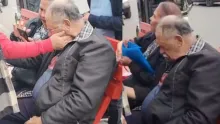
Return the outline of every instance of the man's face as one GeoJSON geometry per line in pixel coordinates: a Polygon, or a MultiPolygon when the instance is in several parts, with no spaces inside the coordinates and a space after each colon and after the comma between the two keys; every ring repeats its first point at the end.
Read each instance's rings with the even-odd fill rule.
{"type": "Polygon", "coordinates": [[[52,22],[54,21],[52,20],[50,15],[47,15],[46,17],[46,21],[47,29],[49,34],[48,35],[50,36],[54,34],[62,31],[61,24],[56,23],[52,22]]]}
{"type": "Polygon", "coordinates": [[[158,31],[156,31],[156,42],[159,46],[160,48],[160,52],[163,56],[169,60],[175,60],[179,58],[181,54],[182,45],[181,42],[183,42],[179,40],[183,39],[179,36],[175,36],[168,38],[167,38],[163,36],[162,37],[162,33],[158,31]]]}
{"type": "Polygon", "coordinates": [[[159,9],[157,8],[154,12],[153,16],[150,18],[150,21],[151,29],[154,33],[156,28],[156,27],[161,18],[159,14],[159,9]]]}
{"type": "Polygon", "coordinates": [[[44,26],[46,26],[46,22],[45,17],[46,11],[49,6],[49,4],[48,0],[41,0],[39,12],[40,18],[43,23],[44,26]]]}
{"type": "Polygon", "coordinates": [[[49,35],[50,36],[56,33],[63,31],[68,35],[71,36],[71,32],[73,28],[71,28],[72,26],[70,25],[72,25],[70,21],[66,19],[65,19],[61,22],[57,23],[59,22],[54,22],[54,21],[51,16],[49,11],[48,14],[46,16],[46,22],[47,28],[49,35]]]}

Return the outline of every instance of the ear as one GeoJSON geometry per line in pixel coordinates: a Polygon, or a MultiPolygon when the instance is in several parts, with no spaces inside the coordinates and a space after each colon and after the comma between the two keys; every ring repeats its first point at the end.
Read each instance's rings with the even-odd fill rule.
{"type": "Polygon", "coordinates": [[[63,27],[62,27],[64,31],[69,32],[70,32],[70,27],[71,23],[68,19],[64,19],[63,22],[63,27]]]}
{"type": "Polygon", "coordinates": [[[176,38],[175,39],[177,42],[178,47],[181,47],[183,44],[183,40],[182,36],[178,35],[174,37],[176,38]]]}

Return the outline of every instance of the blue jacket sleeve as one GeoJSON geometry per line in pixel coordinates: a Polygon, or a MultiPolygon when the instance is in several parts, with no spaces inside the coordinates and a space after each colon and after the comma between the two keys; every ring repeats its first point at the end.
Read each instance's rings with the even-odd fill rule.
{"type": "Polygon", "coordinates": [[[89,22],[93,25],[92,26],[103,29],[107,29],[117,31],[122,31],[122,27],[123,23],[122,21],[122,17],[118,16],[98,16],[91,14],[90,14],[89,18],[89,22]]]}

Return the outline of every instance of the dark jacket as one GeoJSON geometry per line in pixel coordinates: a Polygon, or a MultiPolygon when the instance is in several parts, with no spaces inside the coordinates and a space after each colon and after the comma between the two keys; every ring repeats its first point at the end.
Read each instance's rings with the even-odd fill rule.
{"type": "Polygon", "coordinates": [[[116,65],[115,53],[110,43],[103,36],[98,34],[94,31],[90,37],[84,40],[80,41],[74,41],[66,46],[58,58],[51,77],[47,83],[43,85],[36,99],[36,104],[39,109],[41,113],[41,117],[43,124],[92,124],[108,83],[110,81],[114,68],[116,65]]]}
{"type": "MultiPolygon", "coordinates": [[[[140,66],[134,62],[132,62],[129,66],[130,70],[132,74],[132,78],[136,79],[137,85],[133,85],[135,86],[133,87],[136,95],[136,100],[140,102],[138,103],[142,103],[142,102],[146,96],[151,90],[153,87],[157,85],[158,84],[154,82],[155,78],[155,75],[152,75],[149,73],[144,69],[140,66]]],[[[159,51],[159,48],[157,48],[150,56],[149,54],[148,60],[152,67],[155,71],[157,73],[160,71],[158,70],[161,63],[164,62],[164,58],[162,56],[159,51]]],[[[154,33],[150,33],[140,38],[135,38],[135,43],[140,46],[143,53],[147,50],[148,47],[156,38],[154,33]]]]}
{"type": "MultiPolygon", "coordinates": [[[[37,79],[38,79],[36,75],[37,75],[38,68],[37,70],[35,69],[26,69],[18,67],[15,67],[12,71],[12,79],[14,86],[16,90],[17,91],[18,91],[24,88],[32,89],[35,84],[37,79]]],[[[39,18],[36,18],[32,19],[26,23],[26,27],[31,30],[28,34],[29,37],[33,37],[36,32],[37,29],[42,26],[42,23],[40,19],[39,18]]],[[[18,38],[15,36],[14,35],[13,31],[10,36],[10,40],[14,41],[18,41],[18,38]]],[[[45,39],[48,37],[43,38],[45,39]]]]}
{"type": "Polygon", "coordinates": [[[57,55],[60,52],[56,51],[55,52],[49,53],[42,55],[40,55],[34,58],[22,59],[14,59],[8,60],[10,59],[6,60],[9,64],[10,64],[17,67],[30,70],[36,70],[36,72],[34,76],[36,80],[35,79],[35,84],[38,78],[39,79],[46,70],[48,67],[53,57],[57,55]]]}
{"type": "MultiPolygon", "coordinates": [[[[164,81],[163,85],[160,91],[155,98],[148,107],[147,113],[143,113],[144,124],[216,124],[217,118],[220,114],[220,77],[219,79],[220,71],[220,54],[213,48],[209,45],[205,44],[201,51],[181,58],[176,61],[176,63],[164,81]]],[[[162,77],[159,74],[158,78],[162,77]]]]}
{"type": "MultiPolygon", "coordinates": [[[[110,0],[112,9],[112,13],[113,15],[112,17],[108,16],[98,16],[90,14],[89,19],[89,21],[92,25],[93,26],[98,28],[111,30],[115,31],[115,38],[118,40],[122,40],[122,27],[123,23],[122,18],[122,0],[110,0]]],[[[90,7],[91,0],[88,0],[88,3],[90,7]]]]}

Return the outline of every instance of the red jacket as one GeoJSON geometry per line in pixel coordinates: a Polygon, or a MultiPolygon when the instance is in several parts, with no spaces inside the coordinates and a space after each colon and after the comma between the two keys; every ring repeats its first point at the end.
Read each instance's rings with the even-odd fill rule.
{"type": "Polygon", "coordinates": [[[13,42],[8,39],[4,34],[0,32],[0,42],[1,48],[5,58],[9,59],[26,58],[38,56],[38,55],[47,53],[48,52],[52,52],[53,50],[52,43],[50,39],[48,39],[36,42],[13,42]]]}

